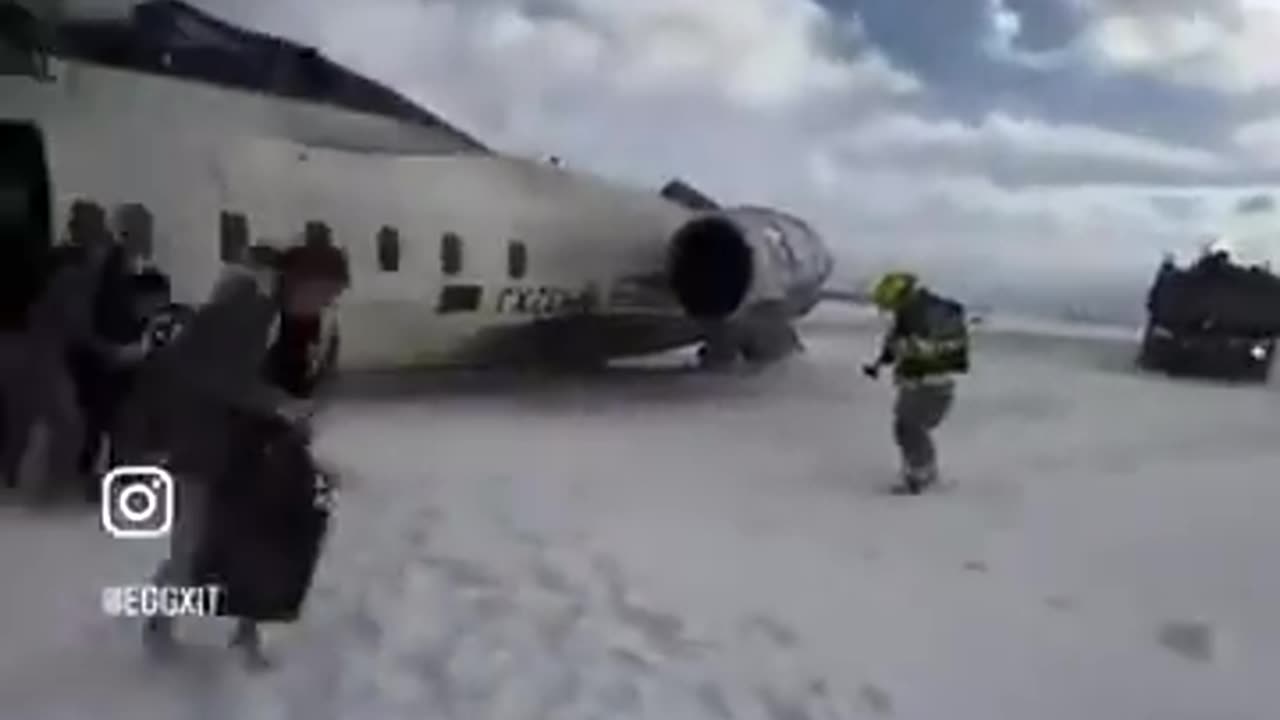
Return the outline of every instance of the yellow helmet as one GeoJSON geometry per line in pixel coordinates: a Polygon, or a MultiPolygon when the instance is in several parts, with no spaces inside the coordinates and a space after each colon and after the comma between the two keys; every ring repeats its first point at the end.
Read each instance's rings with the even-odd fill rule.
{"type": "Polygon", "coordinates": [[[872,299],[875,305],[882,310],[890,311],[895,310],[903,304],[911,295],[916,288],[918,280],[914,274],[907,272],[895,271],[884,274],[877,282],[872,292],[872,299]]]}

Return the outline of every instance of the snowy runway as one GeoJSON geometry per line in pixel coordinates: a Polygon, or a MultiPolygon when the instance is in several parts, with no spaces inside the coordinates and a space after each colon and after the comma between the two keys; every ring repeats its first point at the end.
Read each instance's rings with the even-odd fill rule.
{"type": "MultiPolygon", "coordinates": [[[[958,486],[944,494],[911,499],[884,496],[896,465],[889,436],[890,388],[864,380],[856,368],[874,349],[875,335],[836,323],[808,335],[809,354],[752,378],[635,371],[573,383],[467,382],[361,394],[337,405],[321,428],[320,451],[351,477],[305,622],[271,636],[284,665],[270,676],[246,677],[210,648],[180,668],[156,671],[141,662],[135,628],[100,615],[98,588],[145,578],[162,549],[153,543],[108,540],[90,512],[37,517],[12,508],[0,510],[0,716],[7,718],[551,718],[1036,718],[1271,718],[1280,647],[1276,509],[1280,504],[1280,397],[1275,388],[1235,388],[1133,376],[1101,344],[1033,343],[1002,336],[985,342],[940,439],[944,466],[958,486]]],[[[211,623],[186,630],[190,641],[216,647],[226,628],[211,623]]]]}

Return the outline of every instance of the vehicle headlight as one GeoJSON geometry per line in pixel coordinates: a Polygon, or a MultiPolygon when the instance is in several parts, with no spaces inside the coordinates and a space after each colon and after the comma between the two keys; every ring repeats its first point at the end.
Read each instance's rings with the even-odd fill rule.
{"type": "Polygon", "coordinates": [[[1260,361],[1265,359],[1268,354],[1267,348],[1262,345],[1256,345],[1251,348],[1250,353],[1254,359],[1260,361]]]}

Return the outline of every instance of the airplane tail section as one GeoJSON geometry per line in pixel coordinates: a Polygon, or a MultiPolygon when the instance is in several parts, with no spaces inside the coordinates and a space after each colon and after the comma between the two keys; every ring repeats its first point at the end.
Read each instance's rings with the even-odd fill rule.
{"type": "Polygon", "coordinates": [[[693,211],[714,211],[722,208],[718,203],[691,185],[680,179],[673,179],[663,186],[660,192],[662,197],[693,211]]]}

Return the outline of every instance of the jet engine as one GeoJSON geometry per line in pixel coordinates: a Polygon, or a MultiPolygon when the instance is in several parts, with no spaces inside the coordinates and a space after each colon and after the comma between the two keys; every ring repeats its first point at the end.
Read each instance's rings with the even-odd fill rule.
{"type": "Polygon", "coordinates": [[[785,233],[787,217],[769,210],[753,208],[735,208],[694,217],[675,233],[669,244],[667,264],[668,282],[679,303],[690,317],[701,320],[719,320],[735,315],[744,307],[772,301],[785,302],[790,288],[798,278],[797,259],[785,233]]]}
{"type": "Polygon", "coordinates": [[[823,242],[808,225],[794,216],[767,207],[747,206],[725,208],[683,181],[673,180],[662,189],[661,196],[696,213],[669,240],[666,271],[668,286],[687,315],[701,321],[727,320],[758,306],[785,305],[789,314],[802,315],[815,304],[834,263],[823,242]]]}
{"type": "Polygon", "coordinates": [[[675,232],[668,244],[666,270],[668,287],[686,314],[705,328],[704,364],[717,365],[735,356],[767,362],[794,352],[800,345],[791,321],[811,310],[820,297],[820,291],[832,269],[833,261],[820,238],[807,224],[793,216],[770,208],[751,206],[724,208],[691,186],[676,179],[663,188],[661,195],[693,212],[694,216],[675,232]]]}
{"type": "Polygon", "coordinates": [[[691,220],[674,235],[669,246],[668,267],[669,281],[679,303],[690,316],[699,319],[720,319],[734,314],[743,304],[751,290],[758,272],[752,246],[745,232],[728,215],[716,214],[691,220]]]}

